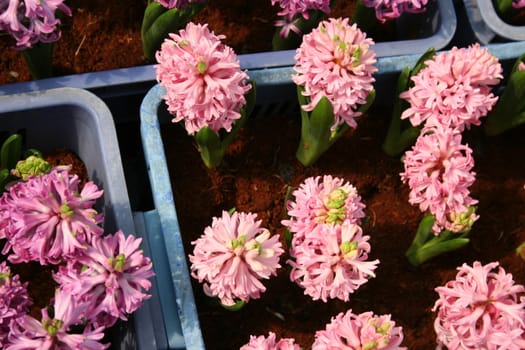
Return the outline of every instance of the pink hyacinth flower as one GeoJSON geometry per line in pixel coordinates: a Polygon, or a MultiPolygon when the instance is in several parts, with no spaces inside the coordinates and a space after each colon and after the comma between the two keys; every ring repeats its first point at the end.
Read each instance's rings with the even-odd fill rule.
{"type": "Polygon", "coordinates": [[[347,123],[352,129],[357,127],[356,117],[363,114],[357,110],[359,106],[365,104],[369,94],[373,89],[374,76],[372,76],[378,69],[374,66],[376,59],[375,52],[369,48],[374,44],[372,39],[366,38],[366,34],[357,28],[356,24],[350,25],[348,18],[340,19],[331,18],[326,21],[322,21],[312,32],[303,36],[303,40],[295,55],[296,62],[294,69],[296,73],[292,77],[295,84],[304,87],[303,95],[310,98],[309,103],[301,107],[306,111],[312,111],[318,103],[325,96],[333,106],[334,122],[330,129],[335,130],[337,126],[347,123]]]}
{"type": "Polygon", "coordinates": [[[2,253],[7,254],[12,249],[9,260],[15,263],[34,261],[38,261],[42,264],[56,264],[64,258],[74,256],[88,244],[93,238],[101,235],[104,231],[99,225],[102,221],[104,215],[98,213],[93,207],[96,201],[104,193],[92,182],[86,183],[80,192],[79,187],[80,180],[78,176],[70,174],[68,167],[59,167],[44,175],[31,177],[26,181],[17,182],[8,189],[0,199],[0,235],[8,238],[2,253]]]}
{"type": "Polygon", "coordinates": [[[21,283],[18,275],[12,275],[9,267],[4,260],[0,264],[0,347],[1,348],[7,344],[7,338],[10,331],[10,323],[18,318],[23,316],[28,313],[31,302],[28,295],[27,288],[27,283],[21,283]]]}
{"type": "Polygon", "coordinates": [[[517,70],[520,71],[525,71],[525,62],[521,61],[518,65],[517,70]]]}
{"type": "Polygon", "coordinates": [[[461,131],[473,125],[480,125],[480,118],[485,117],[497,101],[498,97],[491,93],[491,87],[497,85],[502,77],[502,68],[497,58],[477,43],[465,48],[453,48],[435,55],[432,59],[425,61],[426,66],[411,78],[415,85],[399,95],[400,97],[408,101],[410,105],[402,114],[401,119],[409,119],[413,126],[425,125],[430,126],[438,124],[453,128],[457,128],[461,131]]]}
{"type": "Polygon", "coordinates": [[[310,177],[305,179],[298,188],[292,193],[294,200],[287,201],[287,212],[289,219],[282,221],[282,224],[288,228],[294,235],[294,241],[302,240],[305,234],[314,231],[319,225],[336,223],[340,224],[344,221],[348,221],[356,224],[360,224],[362,219],[365,215],[363,211],[365,207],[355,187],[341,178],[324,175],[325,176],[310,177]]]}
{"type": "Polygon", "coordinates": [[[250,340],[248,344],[243,345],[239,350],[300,350],[300,346],[297,344],[295,344],[295,340],[291,338],[283,338],[276,342],[276,334],[270,331],[268,337],[262,336],[250,336],[250,340]]]}
{"type": "Polygon", "coordinates": [[[363,0],[363,5],[369,8],[374,8],[376,17],[379,21],[383,23],[388,20],[397,18],[406,12],[409,13],[420,13],[425,11],[428,0],[363,0]]]}
{"type": "Polygon", "coordinates": [[[404,337],[402,327],[396,326],[390,315],[375,315],[371,312],[366,312],[359,314],[353,314],[351,309],[345,313],[341,312],[327,324],[325,330],[316,331],[314,344],[312,346],[312,350],[355,350],[370,349],[393,350],[403,350],[407,348],[401,346],[404,337]]]}
{"type": "Polygon", "coordinates": [[[278,13],[278,16],[292,18],[297,18],[297,16],[301,16],[308,20],[309,16],[308,11],[314,10],[315,11],[321,11],[327,14],[331,12],[330,4],[330,0],[271,0],[272,5],[278,4],[281,9],[278,13]]]}
{"type": "Polygon", "coordinates": [[[460,225],[457,219],[461,219],[462,215],[468,213],[470,225],[478,218],[469,208],[478,202],[470,197],[469,187],[474,183],[476,174],[472,169],[474,165],[474,160],[471,149],[466,145],[461,144],[461,133],[456,129],[437,127],[424,129],[412,149],[405,153],[404,162],[404,172],[400,174],[402,181],[410,186],[409,201],[412,205],[418,205],[422,212],[428,211],[435,216],[435,222],[432,229],[436,235],[445,229],[455,232],[462,232],[464,226],[460,225]]]}
{"type": "Polygon", "coordinates": [[[48,43],[57,41],[62,34],[58,28],[61,22],[57,15],[58,10],[71,17],[71,9],[65,5],[63,0],[0,0],[0,31],[7,31],[16,41],[16,49],[23,49],[29,48],[39,42],[48,43]]]}
{"type": "Polygon", "coordinates": [[[187,132],[192,135],[207,126],[217,133],[221,128],[229,132],[236,120],[241,117],[240,110],[246,103],[245,94],[251,89],[251,85],[247,83],[248,74],[240,69],[240,64],[232,48],[221,43],[222,35],[217,36],[207,28],[207,24],[202,25],[189,22],[186,27],[177,34],[171,33],[163,43],[160,50],[156,54],[156,76],[161,86],[166,88],[165,100],[168,106],[168,111],[175,115],[173,122],[183,121],[187,132]]]}
{"type": "Polygon", "coordinates": [[[292,268],[289,279],[305,289],[304,294],[311,296],[314,301],[320,299],[327,303],[328,298],[348,301],[351,294],[372,277],[376,277],[374,272],[380,260],[367,261],[370,250],[369,236],[363,235],[361,227],[346,220],[340,225],[323,225],[321,229],[310,235],[299,243],[292,243],[290,250],[290,256],[294,259],[288,261],[292,268]]]}
{"type": "Polygon", "coordinates": [[[477,261],[471,266],[464,264],[459,268],[455,279],[435,289],[439,296],[432,310],[437,312],[437,317],[434,324],[439,349],[445,347],[449,350],[501,349],[512,350],[525,349],[525,287],[514,283],[512,275],[506,273],[502,267],[495,271],[499,264],[498,262],[493,262],[483,265],[477,261]]]}
{"type": "Polygon", "coordinates": [[[89,301],[90,307],[88,311],[89,319],[96,319],[96,324],[100,323],[106,326],[111,326],[117,318],[127,321],[127,316],[137,310],[150,295],[144,292],[152,288],[149,280],[154,274],[150,258],[144,256],[143,251],[139,249],[142,239],[130,235],[126,237],[122,231],[118,231],[114,234],[96,237],[83,253],[74,260],[70,261],[67,266],[61,266],[59,272],[54,276],[56,281],[60,284],[60,289],[69,292],[76,298],[89,301]]]}
{"type": "Polygon", "coordinates": [[[64,293],[57,290],[55,294],[53,312],[53,317],[50,317],[47,307],[41,310],[42,317],[40,322],[28,314],[12,322],[12,330],[8,337],[8,343],[4,350],[100,350],[107,349],[110,344],[104,344],[100,342],[104,336],[104,327],[93,328],[88,323],[80,334],[77,330],[83,323],[86,315],[87,307],[87,303],[81,302],[73,297],[68,293],[64,293]]]}
{"type": "Polygon", "coordinates": [[[208,0],[153,0],[156,2],[160,4],[164,7],[168,9],[172,9],[174,8],[178,9],[182,9],[186,8],[189,4],[194,3],[204,3],[208,0]]]}
{"type": "Polygon", "coordinates": [[[224,210],[221,217],[214,217],[211,226],[206,227],[202,236],[191,244],[195,245],[193,255],[189,256],[191,266],[192,276],[204,284],[203,288],[207,295],[219,298],[222,304],[229,306],[233,305],[239,300],[247,302],[251,299],[257,299],[266,289],[260,280],[267,279],[272,275],[276,275],[276,270],[281,267],[278,262],[283,251],[278,235],[271,236],[270,232],[261,226],[261,221],[256,219],[258,215],[250,213],[235,212],[231,215],[224,210]]]}
{"type": "Polygon", "coordinates": [[[521,8],[525,7],[525,0],[513,0],[512,2],[512,6],[515,8],[521,8]]]}

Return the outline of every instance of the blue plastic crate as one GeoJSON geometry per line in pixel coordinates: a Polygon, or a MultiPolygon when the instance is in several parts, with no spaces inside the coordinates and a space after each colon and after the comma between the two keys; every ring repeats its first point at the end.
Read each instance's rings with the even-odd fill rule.
{"type": "MultiPolygon", "coordinates": [[[[11,133],[23,131],[29,146],[44,151],[50,151],[60,148],[73,150],[83,161],[87,169],[89,177],[104,191],[104,195],[97,203],[98,210],[103,212],[105,217],[104,226],[106,232],[112,233],[118,230],[141,237],[142,232],[136,232],[126,186],[113,118],[108,108],[99,97],[85,90],[74,88],[61,88],[28,93],[23,93],[0,97],[0,130],[11,133]]],[[[158,348],[167,343],[163,322],[164,318],[158,311],[160,303],[158,297],[156,282],[154,277],[152,291],[153,296],[133,315],[133,322],[127,322],[117,329],[116,334],[111,334],[114,349],[140,349],[149,350],[158,348]]],[[[146,255],[151,256],[145,239],[144,250],[146,255]]]]}
{"type": "Polygon", "coordinates": [[[521,41],[525,40],[525,25],[519,26],[510,24],[505,22],[500,18],[495,9],[491,0],[464,0],[464,3],[468,19],[475,36],[476,40],[485,45],[492,43],[498,38],[510,41],[521,41]]]}

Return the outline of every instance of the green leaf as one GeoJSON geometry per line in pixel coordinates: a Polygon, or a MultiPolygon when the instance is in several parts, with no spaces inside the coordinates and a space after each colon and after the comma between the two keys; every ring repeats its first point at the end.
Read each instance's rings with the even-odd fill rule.
{"type": "Polygon", "coordinates": [[[205,127],[200,130],[194,135],[201,157],[205,165],[209,168],[216,168],[221,162],[224,156],[224,150],[221,141],[219,137],[210,127],[205,127]]]}
{"type": "Polygon", "coordinates": [[[4,168],[0,170],[0,192],[1,192],[5,191],[5,187],[12,177],[10,174],[9,170],[4,168]]]}
{"type": "Polygon", "coordinates": [[[169,10],[165,8],[157,2],[150,2],[147,6],[145,11],[141,28],[141,34],[145,58],[151,62],[155,62],[155,54],[160,48],[163,41],[167,38],[169,33],[173,33],[184,27],[190,19],[206,6],[206,3],[193,3],[188,5],[183,9],[174,8],[169,10]]]}
{"type": "Polygon", "coordinates": [[[500,134],[525,122],[525,71],[514,71],[510,76],[504,89],[494,109],[487,114],[485,125],[485,131],[487,135],[496,135],[500,134]]]}
{"type": "Polygon", "coordinates": [[[233,311],[237,311],[241,309],[246,304],[244,301],[240,300],[238,300],[234,305],[228,306],[221,303],[221,304],[226,310],[233,311]]]}
{"type": "Polygon", "coordinates": [[[22,136],[18,134],[11,134],[4,142],[0,150],[0,166],[9,170],[14,169],[16,165],[16,163],[20,160],[22,144],[22,136]]]}

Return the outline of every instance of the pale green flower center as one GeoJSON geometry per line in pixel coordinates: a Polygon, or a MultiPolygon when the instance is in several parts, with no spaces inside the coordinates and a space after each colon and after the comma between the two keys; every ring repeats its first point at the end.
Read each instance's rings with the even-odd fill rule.
{"type": "Polygon", "coordinates": [[[357,251],[358,247],[358,243],[354,241],[349,241],[347,242],[342,242],[339,247],[342,255],[345,258],[350,258],[354,256],[357,251]]]}
{"type": "Polygon", "coordinates": [[[59,330],[60,330],[63,325],[63,321],[55,319],[48,319],[43,321],[43,327],[47,332],[49,336],[54,337],[59,330]]]}
{"type": "Polygon", "coordinates": [[[10,274],[8,273],[1,273],[0,271],[0,285],[3,285],[4,283],[8,283],[10,279],[10,274]]]}
{"type": "Polygon", "coordinates": [[[449,218],[453,224],[454,232],[465,232],[471,229],[473,224],[476,220],[475,213],[476,209],[473,205],[464,212],[460,213],[450,213],[449,218]]]}
{"type": "Polygon", "coordinates": [[[330,224],[332,223],[337,224],[341,224],[346,217],[345,203],[348,197],[348,193],[342,188],[338,188],[332,192],[326,197],[325,202],[326,210],[326,214],[324,219],[325,223],[330,224]]]}
{"type": "Polygon", "coordinates": [[[207,67],[206,61],[205,63],[202,59],[199,59],[198,63],[197,61],[197,69],[198,71],[201,75],[205,73],[207,69],[208,65],[207,67]]]}
{"type": "Polygon", "coordinates": [[[246,242],[246,235],[242,235],[237,238],[233,239],[231,242],[232,249],[234,250],[240,247],[244,247],[244,246],[246,242]]]}
{"type": "Polygon", "coordinates": [[[72,217],[74,213],[75,212],[71,209],[67,203],[65,203],[61,205],[60,209],[60,213],[62,217],[72,217]]]}
{"type": "Polygon", "coordinates": [[[126,262],[126,258],[124,254],[120,254],[115,257],[110,258],[109,261],[110,264],[115,271],[122,272],[124,271],[124,266],[126,262]]]}

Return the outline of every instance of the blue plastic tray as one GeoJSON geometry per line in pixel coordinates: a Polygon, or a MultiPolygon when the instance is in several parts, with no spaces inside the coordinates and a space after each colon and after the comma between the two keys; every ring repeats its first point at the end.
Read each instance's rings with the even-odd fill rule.
{"type": "MultiPolygon", "coordinates": [[[[104,229],[111,233],[119,230],[139,236],[144,232],[136,232],[129,201],[113,118],[107,106],[93,93],[78,88],[61,88],[0,97],[0,130],[11,133],[23,130],[29,145],[42,151],[66,148],[76,152],[86,166],[90,179],[94,180],[104,191],[103,198],[97,202],[97,208],[105,213],[104,229]]],[[[153,296],[132,316],[135,323],[129,322],[119,328],[117,334],[110,335],[115,349],[141,349],[148,350],[162,348],[162,344],[166,344],[166,339],[163,315],[158,311],[160,303],[158,297],[156,279],[152,279],[153,285],[151,292],[153,296]]],[[[150,256],[148,241],[144,240],[145,255],[150,256]]]]}
{"type": "MultiPolygon", "coordinates": [[[[152,250],[153,254],[161,256],[166,262],[166,271],[162,272],[167,276],[171,275],[171,279],[162,280],[162,300],[174,299],[176,304],[163,311],[170,316],[174,306],[178,308],[184,340],[188,349],[195,350],[205,349],[201,332],[186,259],[186,253],[183,248],[174,199],[160,130],[163,123],[169,122],[170,118],[166,111],[162,97],[165,90],[159,85],[155,85],[148,92],[143,100],[140,111],[141,124],[140,128],[147,169],[156,210],[144,214],[151,223],[146,233],[156,243],[152,250]]],[[[282,111],[288,105],[295,109],[296,94],[295,85],[291,82],[292,67],[282,67],[280,68],[266,69],[249,71],[249,76],[257,81],[257,100],[255,112],[262,114],[274,108],[282,111]]],[[[377,66],[379,70],[376,75],[378,92],[377,103],[389,103],[398,74],[407,66],[412,66],[419,59],[419,55],[404,55],[406,56],[378,58],[377,66]]],[[[508,66],[525,50],[525,42],[493,45],[488,46],[488,50],[508,66]]],[[[165,319],[168,329],[172,321],[165,319]]]]}
{"type": "Polygon", "coordinates": [[[505,22],[500,18],[495,9],[491,0],[464,0],[465,7],[469,21],[477,41],[483,44],[490,44],[498,37],[511,41],[521,41],[525,40],[525,26],[518,26],[509,24],[505,22]]]}

